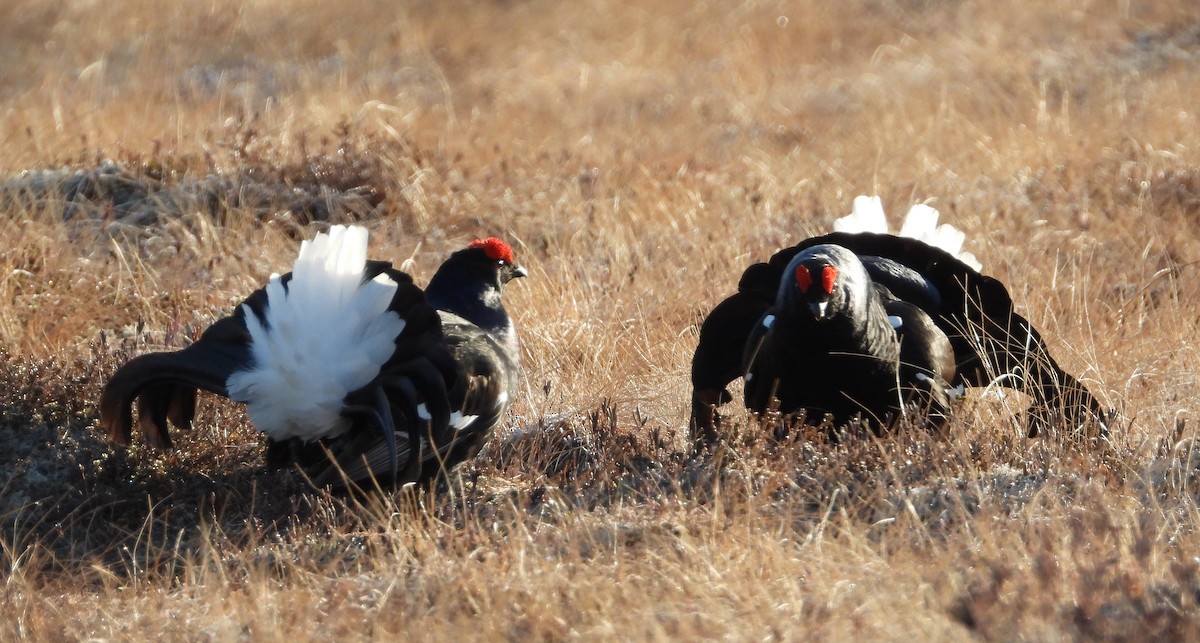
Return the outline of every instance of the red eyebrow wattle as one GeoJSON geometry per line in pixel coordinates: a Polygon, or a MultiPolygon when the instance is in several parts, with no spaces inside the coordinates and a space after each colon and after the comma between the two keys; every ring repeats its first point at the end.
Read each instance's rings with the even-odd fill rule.
{"type": "Polygon", "coordinates": [[[795,280],[799,288],[801,293],[807,293],[812,284],[813,280],[811,273],[805,265],[798,265],[795,271],[795,280]]]}
{"type": "Polygon", "coordinates": [[[471,248],[483,248],[486,255],[491,259],[497,261],[505,261],[509,263],[515,263],[515,258],[513,250],[508,243],[496,237],[490,237],[485,239],[473,241],[468,247],[471,248]]]}
{"type": "Polygon", "coordinates": [[[837,274],[837,269],[833,266],[826,266],[822,268],[821,274],[823,290],[825,294],[832,294],[836,282],[837,274]]]}

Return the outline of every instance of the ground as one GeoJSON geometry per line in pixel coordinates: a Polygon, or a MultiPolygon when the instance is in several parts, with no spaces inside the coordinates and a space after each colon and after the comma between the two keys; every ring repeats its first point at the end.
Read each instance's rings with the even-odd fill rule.
{"type": "Polygon", "coordinates": [[[1195,424],[1200,196],[1200,21],[1188,0],[743,2],[341,2],[283,1],[182,3],[0,2],[0,379],[0,638],[59,639],[659,639],[1135,639],[1200,637],[1200,548],[1195,424]],[[193,431],[177,432],[174,452],[108,445],[97,423],[96,397],[108,374],[134,354],[183,346],[294,258],[299,242],[335,221],[369,226],[373,256],[403,262],[421,284],[446,255],[478,236],[503,236],[531,274],[505,293],[522,341],[523,383],[510,415],[480,456],[443,487],[348,498],[311,489],[296,472],[264,470],[261,440],[239,406],[208,396],[193,431]],[[968,235],[967,245],[1047,339],[1053,354],[1115,412],[1108,439],[1088,442],[1061,424],[1038,439],[1025,438],[1025,397],[993,390],[969,392],[944,436],[910,428],[879,439],[851,429],[835,440],[812,431],[767,432],[733,403],[723,446],[696,454],[687,440],[690,360],[701,318],[732,290],[743,267],[830,226],[858,194],[880,194],[895,224],[912,203],[928,203],[968,235]]]}

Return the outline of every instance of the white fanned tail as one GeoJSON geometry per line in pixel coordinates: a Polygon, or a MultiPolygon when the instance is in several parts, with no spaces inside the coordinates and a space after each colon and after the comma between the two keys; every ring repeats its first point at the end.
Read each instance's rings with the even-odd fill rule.
{"type": "Polygon", "coordinates": [[[835,232],[861,233],[866,232],[886,234],[888,230],[887,222],[880,197],[860,195],[854,199],[852,213],[834,221],[833,227],[835,232]]]}
{"type": "MultiPolygon", "coordinates": [[[[898,236],[916,239],[950,253],[969,266],[978,271],[982,269],[982,265],[973,254],[962,250],[966,234],[949,224],[938,225],[939,212],[926,204],[916,204],[911,207],[900,229],[898,236]]],[[[834,231],[839,232],[858,233],[863,232],[888,233],[887,223],[880,197],[859,196],[854,199],[853,212],[834,221],[834,231]]]]}
{"type": "Polygon", "coordinates": [[[335,226],[302,245],[287,286],[274,274],[266,286],[267,302],[264,324],[248,306],[243,310],[251,341],[254,368],[231,375],[226,383],[230,398],[245,403],[254,426],[274,439],[300,438],[309,440],[340,435],[350,424],[340,415],[345,395],[372,381],[395,350],[395,340],[404,329],[406,321],[388,307],[399,285],[385,274],[363,281],[368,241],[367,229],[356,226],[335,226]]]}

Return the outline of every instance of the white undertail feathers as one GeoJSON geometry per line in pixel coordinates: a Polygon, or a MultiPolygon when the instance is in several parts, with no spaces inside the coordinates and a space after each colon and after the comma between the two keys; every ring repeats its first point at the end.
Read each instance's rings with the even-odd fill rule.
{"type": "MultiPolygon", "coordinates": [[[[982,265],[973,254],[962,250],[966,234],[949,224],[938,225],[939,212],[926,204],[916,204],[911,207],[900,229],[898,236],[916,239],[930,245],[946,251],[977,271],[982,270],[982,265]]],[[[834,221],[834,231],[852,233],[867,232],[888,234],[887,220],[879,196],[859,196],[854,199],[852,213],[834,221]]]]}
{"type": "Polygon", "coordinates": [[[264,324],[247,305],[242,308],[252,343],[253,369],[232,374],[226,384],[230,399],[245,403],[253,425],[274,439],[336,437],[350,426],[341,414],[344,397],[374,379],[395,350],[395,341],[405,327],[405,320],[388,308],[399,285],[385,274],[364,282],[368,242],[368,230],[357,226],[333,226],[328,233],[302,243],[289,283],[284,286],[279,275],[273,275],[266,287],[267,301],[264,324]]]}

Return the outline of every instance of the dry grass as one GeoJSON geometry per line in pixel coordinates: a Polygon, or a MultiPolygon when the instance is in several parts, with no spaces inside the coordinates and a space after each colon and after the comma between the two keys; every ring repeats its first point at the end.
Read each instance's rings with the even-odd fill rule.
{"type": "Polygon", "coordinates": [[[1195,446],[1200,262],[1200,24],[1188,0],[743,2],[242,2],[175,3],[8,0],[0,5],[0,212],[0,639],[554,639],[1143,638],[1200,636],[1200,463],[1195,446]],[[506,429],[447,489],[357,500],[312,493],[292,472],[264,473],[258,439],[239,408],[212,400],[173,454],[109,448],[95,426],[97,390],[117,363],[144,349],[181,346],[293,257],[298,240],[332,219],[368,224],[376,256],[414,260],[419,280],[465,240],[490,233],[508,237],[532,275],[507,293],[523,339],[524,387],[506,429]],[[734,286],[742,267],[829,225],[858,193],[880,193],[892,213],[927,199],[970,235],[970,246],[1048,339],[1055,354],[1123,417],[1103,449],[1022,436],[1019,397],[971,396],[944,441],[916,431],[881,440],[772,439],[755,433],[746,417],[724,451],[700,458],[685,453],[689,365],[699,319],[734,286]]]}

